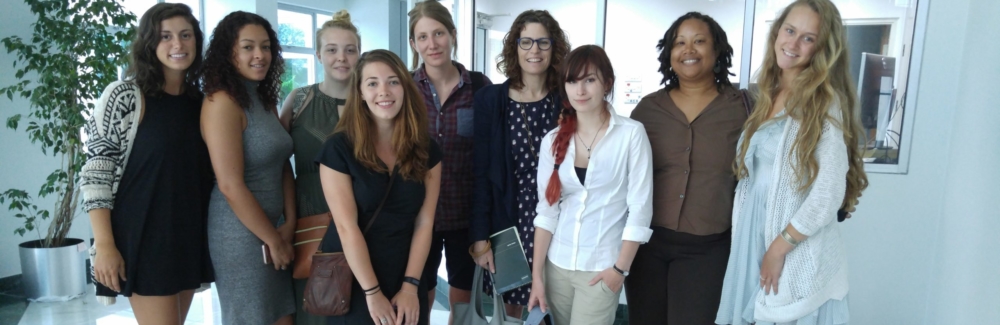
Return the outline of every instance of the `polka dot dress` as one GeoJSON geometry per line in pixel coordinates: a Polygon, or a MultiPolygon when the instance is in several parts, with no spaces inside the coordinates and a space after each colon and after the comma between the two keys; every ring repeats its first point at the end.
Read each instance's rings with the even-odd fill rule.
{"type": "MultiPolygon", "coordinates": [[[[558,115],[550,96],[539,101],[530,103],[522,103],[509,100],[507,123],[510,127],[511,149],[514,156],[517,199],[518,230],[524,251],[530,267],[533,263],[534,221],[538,199],[536,178],[537,174],[537,151],[540,147],[541,139],[552,129],[556,127],[558,115]]],[[[526,285],[504,293],[504,301],[509,304],[527,305],[530,294],[530,285],[526,285]]],[[[487,293],[492,294],[492,285],[487,278],[487,293]]]]}

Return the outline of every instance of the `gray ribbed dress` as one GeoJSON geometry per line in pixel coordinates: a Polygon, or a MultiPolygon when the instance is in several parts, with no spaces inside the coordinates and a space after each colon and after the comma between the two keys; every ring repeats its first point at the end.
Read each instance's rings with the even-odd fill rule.
{"type": "MultiPolygon", "coordinates": [[[[276,271],[272,265],[264,265],[261,247],[263,242],[241,223],[220,191],[217,182],[212,191],[209,206],[208,228],[209,248],[216,276],[216,286],[220,302],[223,324],[237,325],[271,324],[281,317],[295,312],[292,282],[290,270],[276,271]]],[[[280,124],[274,112],[266,111],[256,92],[256,83],[246,82],[247,88],[252,100],[252,106],[245,110],[248,125],[243,132],[244,182],[273,225],[277,225],[283,213],[282,171],[292,152],[292,139],[280,124]]]]}

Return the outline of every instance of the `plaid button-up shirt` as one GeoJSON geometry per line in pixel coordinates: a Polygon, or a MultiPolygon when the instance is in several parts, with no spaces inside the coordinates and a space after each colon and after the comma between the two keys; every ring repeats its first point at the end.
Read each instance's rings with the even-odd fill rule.
{"type": "MultiPolygon", "coordinates": [[[[424,99],[428,112],[429,131],[431,136],[441,147],[443,152],[441,186],[435,218],[435,231],[446,231],[468,229],[472,211],[473,175],[472,171],[473,157],[473,109],[474,91],[470,73],[463,65],[454,62],[460,73],[460,81],[444,103],[440,102],[438,92],[428,77],[422,64],[414,73],[414,79],[424,99]]],[[[484,76],[484,86],[493,83],[484,76]]]]}

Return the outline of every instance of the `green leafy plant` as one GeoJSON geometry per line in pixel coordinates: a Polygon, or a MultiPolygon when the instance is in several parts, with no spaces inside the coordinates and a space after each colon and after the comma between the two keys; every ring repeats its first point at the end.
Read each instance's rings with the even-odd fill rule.
{"type": "Polygon", "coordinates": [[[25,223],[13,232],[20,235],[33,230],[43,239],[38,228],[40,221],[52,218],[41,246],[48,247],[60,246],[71,227],[79,199],[79,173],[86,159],[81,136],[86,114],[91,112],[104,87],[117,79],[118,68],[127,62],[127,50],[125,45],[134,35],[135,15],[127,11],[115,0],[24,0],[38,20],[31,24],[33,31],[29,40],[16,36],[9,36],[0,40],[8,53],[16,53],[17,58],[14,62],[16,83],[0,88],[0,95],[5,94],[12,102],[15,96],[29,100],[28,114],[15,114],[7,119],[6,126],[16,131],[26,121],[24,130],[32,144],[38,145],[44,154],[60,158],[60,167],[49,174],[41,185],[36,198],[22,189],[9,189],[0,194],[0,204],[9,202],[8,209],[25,223]],[[51,211],[38,208],[33,200],[56,195],[55,208],[51,211]]]}
{"type": "MultiPolygon", "coordinates": [[[[285,59],[286,67],[285,73],[280,78],[281,82],[281,86],[279,90],[279,101],[283,101],[291,91],[300,86],[305,86],[308,82],[308,71],[306,66],[307,60],[303,59],[285,59]]],[[[289,24],[279,24],[278,34],[279,42],[283,48],[294,46],[303,46],[305,43],[305,37],[303,31],[294,27],[289,24]]]]}

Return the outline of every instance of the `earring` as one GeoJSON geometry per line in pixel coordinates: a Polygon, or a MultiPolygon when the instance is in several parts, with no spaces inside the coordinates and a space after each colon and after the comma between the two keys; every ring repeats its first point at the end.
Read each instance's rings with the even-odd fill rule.
{"type": "Polygon", "coordinates": [[[721,68],[719,63],[717,62],[713,69],[713,72],[717,74],[718,73],[721,71],[721,68]]]}

